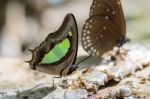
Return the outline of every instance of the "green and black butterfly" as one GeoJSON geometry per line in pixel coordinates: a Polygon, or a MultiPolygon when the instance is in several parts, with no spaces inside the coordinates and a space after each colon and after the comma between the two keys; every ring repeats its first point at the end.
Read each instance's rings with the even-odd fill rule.
{"type": "Polygon", "coordinates": [[[78,31],[77,24],[75,18],[73,14],[70,13],[66,15],[62,24],[59,29],[55,32],[54,33],[50,33],[42,43],[37,47],[33,50],[29,50],[32,52],[32,59],[29,61],[28,62],[30,65],[32,69],[50,74],[56,75],[60,74],[60,76],[63,76],[71,74],[74,71],[79,67],[75,64],[77,55],[78,45],[78,31]]]}

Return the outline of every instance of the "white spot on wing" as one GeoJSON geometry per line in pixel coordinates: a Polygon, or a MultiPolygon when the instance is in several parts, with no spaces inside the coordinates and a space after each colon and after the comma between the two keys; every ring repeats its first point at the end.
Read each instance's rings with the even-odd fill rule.
{"type": "Polygon", "coordinates": [[[95,49],[92,47],[89,49],[92,51],[95,49]]]}
{"type": "Polygon", "coordinates": [[[107,16],[105,16],[105,19],[108,20],[110,18],[107,16]]]}
{"type": "Polygon", "coordinates": [[[115,15],[117,13],[114,11],[112,11],[112,14],[115,15]]]}
{"type": "Polygon", "coordinates": [[[87,21],[86,25],[88,26],[89,24],[87,21]]]}
{"type": "Polygon", "coordinates": [[[108,12],[111,10],[107,9],[105,10],[108,12]]]}
{"type": "Polygon", "coordinates": [[[99,56],[99,52],[97,52],[96,55],[99,56]]]}
{"type": "Polygon", "coordinates": [[[95,54],[97,50],[95,49],[93,51],[95,54]]]}
{"type": "Polygon", "coordinates": [[[90,22],[92,23],[93,21],[91,18],[90,22]]]}
{"type": "Polygon", "coordinates": [[[121,3],[120,1],[117,2],[119,6],[121,3]]]}
{"type": "Polygon", "coordinates": [[[87,29],[88,27],[86,24],[85,28],[87,29]]]}
{"type": "Polygon", "coordinates": [[[89,47],[85,45],[84,48],[87,49],[89,47]]]}
{"type": "Polygon", "coordinates": [[[103,38],[103,35],[101,33],[100,38],[103,38]]]}
{"type": "Polygon", "coordinates": [[[87,34],[90,34],[90,31],[87,31],[87,34]]]}
{"type": "Polygon", "coordinates": [[[86,32],[88,30],[84,29],[83,32],[86,32]]]}
{"type": "Polygon", "coordinates": [[[82,37],[83,42],[85,39],[85,37],[82,37]]]}
{"type": "Polygon", "coordinates": [[[101,7],[101,4],[98,4],[98,7],[101,7]]]}
{"type": "Polygon", "coordinates": [[[106,30],[106,26],[103,26],[103,29],[106,30]]]}
{"type": "Polygon", "coordinates": [[[89,47],[93,45],[91,44],[90,42],[87,46],[89,47]]]}
{"type": "Polygon", "coordinates": [[[92,41],[89,39],[86,41],[89,43],[92,41]]]}
{"type": "Polygon", "coordinates": [[[86,45],[87,43],[88,42],[83,42],[83,45],[86,45]]]}
{"type": "Polygon", "coordinates": [[[91,54],[91,51],[89,49],[88,53],[91,54]]]}
{"type": "Polygon", "coordinates": [[[86,36],[87,35],[85,31],[83,34],[83,36],[86,36]]]}
{"type": "Polygon", "coordinates": [[[89,25],[89,28],[92,28],[92,25],[89,25]]]}
{"type": "Polygon", "coordinates": [[[86,39],[90,39],[90,36],[87,36],[86,39]]]}

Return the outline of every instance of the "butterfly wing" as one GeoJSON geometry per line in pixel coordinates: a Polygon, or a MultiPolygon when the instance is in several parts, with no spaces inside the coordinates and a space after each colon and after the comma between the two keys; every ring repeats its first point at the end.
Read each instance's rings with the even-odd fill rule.
{"type": "Polygon", "coordinates": [[[85,23],[85,24],[83,27],[82,34],[82,38],[81,40],[83,48],[90,54],[96,56],[94,55],[99,56],[106,52],[110,50],[115,46],[118,44],[119,40],[125,37],[126,30],[126,26],[124,17],[120,0],[93,0],[92,7],[91,5],[90,12],[90,16],[85,23]]]}
{"type": "Polygon", "coordinates": [[[120,32],[124,34],[126,33],[126,25],[124,16],[120,0],[93,0],[92,7],[91,5],[90,12],[90,17],[94,17],[97,16],[101,17],[105,17],[105,19],[109,19],[115,24],[117,24],[118,28],[123,31],[120,32]]]}
{"type": "Polygon", "coordinates": [[[30,62],[30,64],[31,68],[36,70],[39,71],[51,74],[56,74],[56,75],[60,74],[61,76],[63,75],[67,75],[69,70],[73,64],[75,64],[76,59],[77,55],[78,43],[78,33],[77,26],[74,15],[72,14],[67,14],[61,26],[56,32],[52,33],[50,33],[44,41],[37,47],[32,51],[32,58],[30,62]]]}

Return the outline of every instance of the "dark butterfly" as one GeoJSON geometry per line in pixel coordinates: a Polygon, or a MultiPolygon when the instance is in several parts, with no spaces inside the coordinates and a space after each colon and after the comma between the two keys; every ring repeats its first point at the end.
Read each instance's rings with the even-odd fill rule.
{"type": "Polygon", "coordinates": [[[112,50],[114,46],[118,46],[119,47],[123,45],[124,43],[128,41],[128,39],[126,39],[126,25],[124,16],[120,0],[93,0],[92,7],[91,5],[90,11],[90,15],[85,24],[83,27],[82,33],[81,37],[82,36],[81,40],[83,48],[91,55],[96,56],[100,56],[106,52],[112,50]]]}
{"type": "Polygon", "coordinates": [[[29,50],[32,52],[32,60],[27,62],[30,63],[31,68],[35,70],[51,74],[56,74],[56,75],[60,74],[60,76],[67,75],[71,74],[73,71],[77,69],[77,65],[75,65],[76,57],[77,57],[78,41],[78,31],[76,22],[75,18],[73,14],[67,14],[61,26],[56,32],[52,33],[51,33],[46,37],[45,41],[44,41],[37,47],[33,50],[29,50]]]}

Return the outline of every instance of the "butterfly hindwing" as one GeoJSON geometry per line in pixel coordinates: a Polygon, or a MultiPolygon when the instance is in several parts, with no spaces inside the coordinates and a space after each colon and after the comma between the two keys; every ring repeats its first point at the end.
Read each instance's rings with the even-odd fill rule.
{"type": "Polygon", "coordinates": [[[81,41],[84,49],[90,54],[94,56],[100,56],[104,53],[108,51],[113,49],[113,47],[117,45],[120,39],[125,38],[126,28],[125,20],[124,17],[120,0],[93,0],[92,7],[91,5],[90,12],[90,16],[85,23],[84,27],[83,25],[82,35],[81,33],[82,38],[81,41]]]}
{"type": "Polygon", "coordinates": [[[115,29],[114,31],[112,27],[109,26],[113,24],[112,23],[106,20],[103,19],[105,18],[96,17],[94,18],[90,18],[90,19],[86,21],[86,24],[90,23],[89,24],[91,25],[85,25],[84,28],[81,41],[83,42],[82,45],[85,50],[90,54],[98,56],[102,54],[106,51],[112,50],[109,48],[111,48],[115,45],[116,45],[115,39],[113,38],[116,38],[115,29]],[[113,34],[109,34],[110,31],[113,34]],[[102,22],[104,24],[99,24],[102,22]],[[109,39],[109,40],[107,39],[108,37],[109,39]]]}

